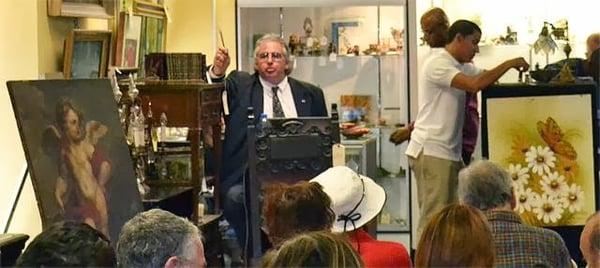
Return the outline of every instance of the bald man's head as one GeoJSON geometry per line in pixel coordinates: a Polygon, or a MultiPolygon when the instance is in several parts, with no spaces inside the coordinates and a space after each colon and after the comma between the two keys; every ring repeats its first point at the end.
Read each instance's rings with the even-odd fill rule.
{"type": "Polygon", "coordinates": [[[445,46],[447,38],[447,34],[449,26],[449,21],[447,16],[444,11],[440,8],[435,7],[429,10],[422,15],[420,22],[422,30],[424,34],[423,38],[428,45],[432,47],[441,47],[445,46]]]}
{"type": "Polygon", "coordinates": [[[592,34],[588,37],[586,42],[587,48],[586,56],[589,58],[591,57],[592,53],[596,50],[600,48],[600,33],[596,33],[592,34]]]}

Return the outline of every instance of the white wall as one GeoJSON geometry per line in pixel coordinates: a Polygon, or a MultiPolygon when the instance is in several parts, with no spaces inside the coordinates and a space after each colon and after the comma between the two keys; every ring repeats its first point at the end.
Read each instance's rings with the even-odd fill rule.
{"type": "MultiPolygon", "coordinates": [[[[0,155],[0,188],[2,192],[0,196],[0,227],[4,230],[11,208],[18,184],[22,175],[23,168],[26,162],[6,85],[6,80],[34,79],[38,78],[38,58],[37,13],[38,4],[45,4],[45,1],[3,0],[0,4],[0,35],[3,39],[0,43],[0,89],[0,133],[0,148],[2,148],[0,155]]],[[[9,232],[20,232],[35,235],[41,230],[40,220],[30,181],[28,178],[18,209],[18,214],[14,218],[9,232]]]]}

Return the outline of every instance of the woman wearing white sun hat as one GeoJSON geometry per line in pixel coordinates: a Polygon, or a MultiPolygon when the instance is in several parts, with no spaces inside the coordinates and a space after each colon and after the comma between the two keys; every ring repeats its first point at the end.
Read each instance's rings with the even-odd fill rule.
{"type": "Polygon", "coordinates": [[[363,228],[381,212],[385,203],[386,195],[384,189],[368,177],[358,174],[346,166],[339,166],[330,168],[311,180],[322,185],[324,190],[332,200],[332,209],[335,214],[335,220],[331,231],[338,233],[346,233],[349,240],[362,257],[366,267],[411,267],[410,259],[406,248],[401,244],[393,242],[379,241],[372,238],[363,228]]]}

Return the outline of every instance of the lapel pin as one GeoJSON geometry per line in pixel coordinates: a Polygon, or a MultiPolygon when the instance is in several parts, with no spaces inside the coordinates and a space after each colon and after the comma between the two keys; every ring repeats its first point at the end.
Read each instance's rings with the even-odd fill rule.
{"type": "Polygon", "coordinates": [[[302,103],[306,103],[306,100],[304,99],[301,100],[302,103]]]}

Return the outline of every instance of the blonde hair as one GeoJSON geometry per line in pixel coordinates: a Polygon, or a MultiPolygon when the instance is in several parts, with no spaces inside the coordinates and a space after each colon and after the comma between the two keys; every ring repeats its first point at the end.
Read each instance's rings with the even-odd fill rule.
{"type": "Polygon", "coordinates": [[[324,231],[318,231],[301,234],[283,243],[279,249],[269,252],[263,263],[263,267],[269,268],[274,267],[329,267],[333,268],[344,267],[362,267],[363,265],[361,258],[342,234],[335,234],[324,231]]]}

